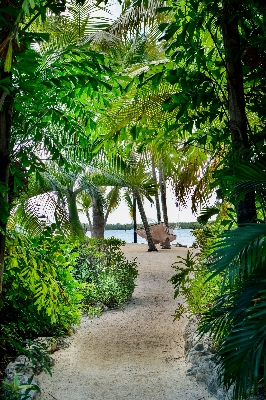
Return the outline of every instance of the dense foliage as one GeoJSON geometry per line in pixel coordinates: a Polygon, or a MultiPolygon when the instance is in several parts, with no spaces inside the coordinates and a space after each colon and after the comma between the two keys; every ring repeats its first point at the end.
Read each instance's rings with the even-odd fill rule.
{"type": "Polygon", "coordinates": [[[125,243],[113,237],[109,239],[92,239],[87,243],[76,249],[79,253],[74,270],[74,275],[78,281],[83,283],[83,295],[82,306],[85,311],[94,313],[93,309],[96,308],[100,311],[105,307],[113,308],[122,304],[130,299],[135,287],[135,280],[137,276],[137,265],[136,261],[128,261],[119,247],[125,243]]]}
{"type": "Polygon", "coordinates": [[[53,323],[55,330],[66,330],[69,325],[77,323],[80,318],[81,285],[74,279],[72,272],[78,253],[71,253],[71,246],[61,238],[62,233],[49,227],[45,229],[41,235],[33,238],[13,231],[8,236],[4,290],[5,297],[4,304],[1,310],[1,322],[3,338],[8,331],[8,337],[21,338],[28,334],[29,338],[33,335],[49,335],[53,334],[53,323]]]}
{"type": "MultiPolygon", "coordinates": [[[[136,265],[127,262],[114,243],[109,247],[103,243],[75,245],[62,241],[54,226],[29,234],[30,228],[20,220],[14,231],[6,231],[10,213],[32,179],[41,182],[51,160],[68,173],[75,160],[85,162],[82,173],[65,195],[52,198],[63,210],[68,196],[69,222],[78,227],[80,238],[84,233],[79,223],[76,198],[80,192],[82,177],[96,157],[110,161],[110,168],[131,177],[131,191],[124,195],[133,212],[137,200],[148,232],[148,225],[142,203],[142,196],[155,196],[158,209],[158,187],[160,187],[164,221],[168,221],[165,193],[166,181],[171,182],[177,205],[184,205],[192,191],[192,208],[194,212],[207,201],[211,190],[218,190],[221,205],[230,203],[231,210],[226,219],[214,226],[199,230],[196,237],[203,250],[198,260],[188,257],[180,262],[186,267],[183,271],[178,263],[173,283],[185,294],[190,311],[203,313],[201,330],[211,332],[217,342],[221,364],[221,379],[228,387],[233,383],[235,399],[245,399],[255,391],[260,380],[266,384],[265,359],[266,346],[265,324],[265,118],[266,18],[264,1],[212,0],[170,0],[159,7],[157,2],[124,2],[123,16],[98,36],[95,29],[90,37],[88,7],[85,0],[77,1],[78,7],[68,9],[69,15],[61,16],[67,6],[66,0],[21,0],[14,2],[2,0],[0,8],[0,267],[1,346],[12,337],[18,340],[40,334],[39,329],[60,331],[79,320],[82,295],[87,308],[106,305],[113,306],[129,298],[134,288],[136,265]],[[144,188],[143,194],[139,190],[141,176],[144,188]],[[61,28],[60,35],[54,27],[57,23],[61,28]],[[142,169],[144,157],[149,166],[142,169]],[[156,168],[160,175],[157,185],[156,168]],[[155,171],[151,182],[151,168],[155,171]],[[72,9],[76,18],[70,18],[72,9]]],[[[98,199],[83,199],[84,210],[94,206],[94,225],[103,231],[103,207],[108,213],[118,204],[119,190],[115,187],[109,199],[100,208],[98,199]]],[[[218,211],[213,208],[200,217],[202,222],[218,211]]],[[[55,212],[51,220],[60,222],[61,216],[55,212]]],[[[37,214],[35,225],[43,227],[37,214]]],[[[95,189],[101,194],[101,183],[95,189]]]]}
{"type": "Polygon", "coordinates": [[[222,283],[222,279],[221,275],[217,275],[214,279],[210,280],[211,274],[210,270],[212,249],[223,229],[221,222],[226,221],[219,218],[214,222],[208,222],[205,226],[201,225],[200,228],[193,229],[193,234],[196,239],[193,245],[198,251],[188,250],[186,257],[182,257],[178,256],[176,262],[172,266],[176,273],[171,277],[170,282],[174,285],[175,293],[174,298],[181,294],[186,303],[179,303],[175,311],[174,319],[179,319],[185,314],[191,315],[195,314],[200,316],[214,305],[216,297],[220,294],[222,283]]]}

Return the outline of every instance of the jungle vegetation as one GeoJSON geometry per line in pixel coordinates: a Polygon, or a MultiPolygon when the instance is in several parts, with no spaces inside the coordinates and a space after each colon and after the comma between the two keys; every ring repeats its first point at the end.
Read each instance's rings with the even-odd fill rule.
{"type": "Polygon", "coordinates": [[[185,206],[189,197],[192,201],[192,212],[202,211],[198,222],[206,225],[195,233],[202,252],[197,262],[189,257],[183,261],[187,274],[180,274],[179,266],[173,282],[186,296],[189,312],[201,315],[200,331],[213,334],[219,356],[221,381],[228,387],[233,385],[235,399],[246,399],[256,392],[259,385],[266,385],[265,353],[266,349],[265,211],[265,126],[266,12],[263,0],[170,0],[160,1],[124,0],[121,15],[115,20],[92,16],[93,11],[108,8],[108,1],[102,4],[88,0],[20,0],[16,1],[2,0],[0,7],[0,296],[1,318],[0,348],[22,351],[24,339],[45,333],[38,330],[41,325],[51,333],[59,334],[79,320],[82,307],[88,310],[97,303],[113,306],[129,299],[132,293],[137,272],[134,264],[128,265],[120,252],[118,243],[109,244],[122,271],[115,266],[95,268],[96,262],[88,266],[84,260],[89,258],[84,248],[85,234],[79,219],[79,207],[87,214],[92,209],[92,219],[88,222],[95,238],[89,246],[96,246],[101,260],[107,244],[101,242],[108,216],[123,198],[127,203],[134,220],[137,205],[141,210],[142,219],[149,241],[148,251],[156,250],[151,237],[143,203],[144,197],[156,204],[158,220],[169,224],[165,198],[167,184],[172,189],[177,205],[185,206]],[[99,294],[108,279],[102,275],[102,268],[126,290],[118,299],[109,288],[99,294]],[[208,207],[208,199],[215,190],[218,197],[214,207],[208,207]],[[205,293],[207,287],[210,296],[199,303],[198,289],[205,293]],[[207,224],[209,217],[215,215],[217,221],[207,224]]]}

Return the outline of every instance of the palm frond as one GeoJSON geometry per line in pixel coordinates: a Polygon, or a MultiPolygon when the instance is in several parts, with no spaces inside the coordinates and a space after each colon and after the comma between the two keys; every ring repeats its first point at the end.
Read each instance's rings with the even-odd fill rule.
{"type": "Polygon", "coordinates": [[[216,207],[210,207],[202,209],[200,214],[197,218],[197,220],[200,224],[204,224],[205,225],[211,217],[218,214],[220,210],[216,207]]]}
{"type": "Polygon", "coordinates": [[[215,250],[212,254],[212,257],[215,262],[212,268],[213,273],[210,279],[215,276],[223,272],[229,279],[231,286],[239,279],[239,276],[243,276],[251,274],[260,264],[262,262],[264,263],[266,259],[266,223],[259,224],[251,223],[229,231],[225,231],[222,236],[215,246],[215,250]]]}
{"type": "MultiPolygon", "coordinates": [[[[112,107],[105,118],[109,129],[111,131],[110,135],[113,135],[125,127],[135,125],[139,123],[144,124],[150,130],[164,126],[166,120],[170,123],[174,122],[174,116],[168,112],[163,110],[163,104],[171,97],[174,92],[173,88],[168,86],[170,85],[164,82],[156,89],[149,87],[143,87],[141,91],[131,91],[129,98],[124,97],[112,105],[112,107]]],[[[146,69],[146,66],[142,68],[146,69]]]]}
{"type": "Polygon", "coordinates": [[[12,213],[14,219],[15,219],[17,228],[34,236],[39,235],[47,225],[58,222],[60,223],[60,228],[68,235],[73,233],[66,209],[64,204],[57,198],[56,193],[51,192],[27,198],[21,201],[14,209],[12,213]]]}
{"type": "Polygon", "coordinates": [[[80,40],[80,44],[82,45],[89,44],[95,49],[109,54],[110,53],[119,57],[119,59],[121,58],[122,48],[122,46],[121,39],[117,36],[107,30],[96,30],[88,35],[86,35],[80,40]]]}
{"type": "Polygon", "coordinates": [[[155,0],[149,0],[146,2],[141,2],[133,4],[126,5],[123,10],[120,16],[112,25],[110,29],[111,32],[117,35],[123,35],[125,36],[130,35],[134,36],[138,32],[142,31],[142,32],[146,33],[149,28],[153,26],[156,20],[157,25],[163,21],[165,21],[166,16],[162,14],[157,14],[157,9],[162,6],[162,2],[155,0]]]}
{"type": "Polygon", "coordinates": [[[123,196],[126,204],[127,204],[131,218],[133,218],[133,202],[132,198],[133,198],[128,191],[126,191],[123,196]]]}
{"type": "Polygon", "coordinates": [[[207,332],[211,333],[220,344],[217,356],[220,361],[220,378],[227,388],[233,385],[234,395],[234,399],[246,399],[252,394],[256,393],[259,379],[263,379],[265,385],[266,381],[265,361],[266,339],[266,280],[265,263],[261,263],[260,267],[258,268],[250,275],[248,280],[238,284],[238,288],[230,293],[224,294],[218,298],[215,307],[204,315],[199,329],[202,333],[207,332]]]}
{"type": "Polygon", "coordinates": [[[117,186],[116,186],[112,188],[107,195],[107,199],[106,204],[107,202],[107,208],[109,212],[110,212],[116,208],[119,204],[121,199],[120,190],[121,188],[117,186]]]}
{"type": "Polygon", "coordinates": [[[112,18],[93,16],[96,12],[107,11],[106,7],[102,7],[91,0],[86,0],[83,4],[72,2],[68,7],[67,12],[59,16],[52,15],[47,18],[44,28],[45,31],[50,33],[50,40],[41,46],[41,52],[42,54],[61,50],[72,44],[82,45],[87,43],[86,37],[87,37],[93,33],[108,28],[112,22],[112,18]]]}

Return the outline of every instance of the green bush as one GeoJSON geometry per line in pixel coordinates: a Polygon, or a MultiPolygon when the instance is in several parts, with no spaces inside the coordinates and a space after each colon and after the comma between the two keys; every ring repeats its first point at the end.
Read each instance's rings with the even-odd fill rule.
{"type": "Polygon", "coordinates": [[[196,314],[202,314],[208,310],[214,305],[216,296],[220,295],[223,279],[219,274],[214,278],[210,280],[211,274],[209,266],[212,262],[213,245],[219,240],[219,236],[224,229],[219,218],[215,221],[207,224],[198,229],[193,229],[193,235],[197,238],[193,247],[197,248],[201,251],[196,256],[192,251],[188,251],[186,258],[178,256],[176,261],[172,266],[176,272],[169,281],[174,285],[175,291],[174,297],[176,298],[179,294],[184,297],[185,303],[178,303],[174,316],[174,320],[179,319],[183,313],[196,314]]]}
{"type": "Polygon", "coordinates": [[[73,266],[78,254],[73,252],[69,244],[64,243],[60,232],[52,232],[53,226],[43,231],[41,235],[34,238],[30,238],[22,234],[13,231],[8,233],[7,241],[3,292],[3,306],[0,313],[1,320],[0,343],[6,342],[13,344],[38,336],[49,336],[62,333],[71,325],[79,323],[81,315],[80,302],[82,297],[81,286],[72,275],[73,266]]]}
{"type": "Polygon", "coordinates": [[[180,294],[185,298],[185,304],[179,303],[174,315],[174,320],[179,319],[184,313],[195,314],[201,314],[213,306],[216,296],[220,293],[222,281],[222,279],[219,275],[210,281],[207,280],[211,275],[207,268],[206,264],[202,263],[202,259],[195,255],[189,250],[185,259],[179,256],[177,257],[178,261],[172,265],[176,272],[169,281],[174,285],[175,290],[174,299],[180,294]]]}
{"type": "Polygon", "coordinates": [[[91,313],[93,307],[101,307],[106,306],[112,308],[120,305],[130,299],[135,287],[135,280],[137,276],[137,265],[136,261],[128,261],[119,247],[125,243],[113,237],[109,239],[89,239],[87,243],[80,246],[75,249],[79,254],[74,270],[74,276],[81,282],[83,282],[83,308],[91,313]]]}

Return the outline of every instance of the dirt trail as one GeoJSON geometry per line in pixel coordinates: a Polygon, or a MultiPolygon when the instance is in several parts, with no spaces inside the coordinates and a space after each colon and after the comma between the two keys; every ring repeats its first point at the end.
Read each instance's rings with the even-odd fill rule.
{"type": "Polygon", "coordinates": [[[42,400],[138,400],[180,400],[213,399],[207,393],[202,386],[197,384],[194,378],[186,376],[185,372],[188,367],[184,360],[183,341],[182,333],[186,322],[185,319],[172,323],[172,317],[178,300],[173,300],[173,287],[167,281],[173,274],[173,270],[170,266],[175,261],[177,255],[185,255],[187,250],[174,247],[170,250],[160,250],[156,253],[147,251],[147,245],[128,244],[122,248],[129,259],[137,257],[139,265],[139,275],[136,288],[131,302],[122,310],[115,310],[106,312],[99,318],[90,319],[84,318],[81,326],[75,335],[71,345],[68,349],[59,351],[54,354],[55,362],[53,369],[53,376],[42,374],[39,378],[42,390],[42,400]]]}

